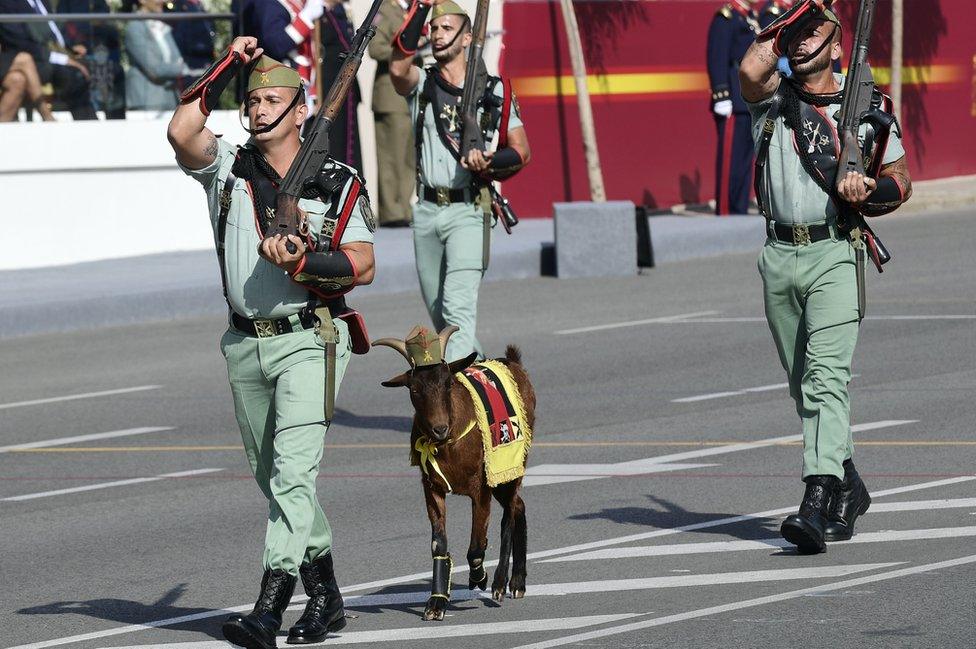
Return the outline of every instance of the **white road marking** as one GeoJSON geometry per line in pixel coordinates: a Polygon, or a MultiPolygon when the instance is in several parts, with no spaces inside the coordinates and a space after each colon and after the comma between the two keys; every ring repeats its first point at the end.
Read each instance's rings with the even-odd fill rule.
{"type": "MultiPolygon", "coordinates": [[[[714,311],[694,314],[686,314],[674,316],[605,324],[553,332],[557,335],[563,335],[630,327],[652,324],[720,324],[743,323],[766,323],[765,317],[759,316],[729,317],[700,317],[719,313],[714,311]]],[[[976,315],[966,314],[930,314],[928,315],[869,315],[865,319],[871,321],[905,321],[972,320],[976,320],[976,315]]]]}
{"type": "Polygon", "coordinates": [[[129,485],[154,482],[171,478],[179,478],[218,472],[224,470],[217,468],[208,468],[187,471],[163,474],[156,476],[121,480],[43,492],[0,498],[0,502],[22,501],[54,496],[90,491],[129,485]]]}
{"type": "Polygon", "coordinates": [[[648,324],[669,323],[683,322],[685,319],[716,315],[720,312],[716,311],[703,311],[698,312],[631,321],[625,322],[591,326],[564,330],[553,332],[557,335],[566,335],[620,328],[639,326],[648,324]]]}
{"type": "MultiPolygon", "coordinates": [[[[711,465],[687,465],[675,464],[683,461],[741,451],[753,450],[764,447],[801,440],[803,435],[790,435],[763,440],[705,448],[642,459],[609,464],[547,464],[528,467],[522,486],[534,486],[633,475],[639,475],[692,468],[711,465]]],[[[915,423],[915,420],[887,420],[858,424],[851,427],[853,432],[858,432],[915,423]]]]}
{"type": "MultiPolygon", "coordinates": [[[[239,606],[152,621],[7,648],[10,649],[43,649],[157,628],[217,617],[234,612],[250,611],[254,603],[247,603],[239,606]]],[[[790,507],[745,515],[713,520],[681,527],[619,537],[593,542],[529,553],[526,558],[531,560],[564,554],[568,554],[613,545],[719,526],[751,519],[793,512],[796,505],[790,507]]],[[[429,569],[422,572],[356,584],[340,588],[344,594],[399,585],[429,578],[431,573],[429,569]]],[[[876,498],[930,488],[954,485],[964,482],[976,480],[976,475],[944,479],[878,491],[871,495],[876,498]]],[[[293,605],[308,600],[304,595],[296,595],[292,601],[293,605]]],[[[461,574],[467,572],[468,568],[462,565],[455,568],[452,573],[461,574]]],[[[486,567],[497,566],[497,559],[484,562],[486,567]]]]}
{"type": "Polygon", "coordinates": [[[32,400],[0,404],[0,410],[35,405],[84,399],[123,394],[158,389],[163,386],[158,385],[147,385],[141,386],[70,395],[37,399],[32,400]]]}
{"type": "Polygon", "coordinates": [[[781,602],[806,596],[815,596],[820,594],[937,570],[976,563],[976,555],[970,555],[961,558],[916,566],[845,580],[838,582],[715,606],[593,631],[521,646],[515,649],[544,649],[578,643],[589,640],[627,633],[687,620],[717,615],[731,611],[781,602]]]}
{"type": "MultiPolygon", "coordinates": [[[[671,400],[672,403],[690,403],[734,396],[739,396],[751,393],[758,393],[788,388],[790,383],[779,383],[769,385],[747,388],[736,390],[712,393],[680,398],[671,400]]],[[[852,378],[858,377],[858,374],[853,374],[852,378]]]]}
{"type": "MultiPolygon", "coordinates": [[[[629,558],[734,552],[754,550],[789,549],[795,547],[781,537],[753,540],[727,541],[693,543],[653,546],[635,546],[600,550],[544,560],[541,563],[586,561],[629,558]]],[[[876,532],[857,533],[850,541],[831,543],[831,547],[842,545],[968,537],[976,536],[976,526],[905,530],[891,530],[876,532]]]]}
{"type": "Polygon", "coordinates": [[[74,443],[144,434],[172,430],[174,427],[141,427],[135,428],[99,433],[23,443],[6,446],[0,446],[0,454],[18,450],[60,446],[74,443]]]}
{"type": "Polygon", "coordinates": [[[887,503],[875,503],[871,505],[870,512],[872,513],[906,511],[924,511],[940,509],[961,508],[976,507],[976,498],[961,498],[959,499],[948,499],[917,501],[911,501],[887,503]]]}
{"type": "MultiPolygon", "coordinates": [[[[601,615],[561,618],[467,624],[427,624],[420,626],[371,631],[345,632],[330,634],[324,646],[386,642],[402,642],[438,638],[475,637],[486,635],[525,633],[581,628],[636,618],[642,614],[623,614],[601,615]]],[[[111,649],[149,649],[160,647],[167,649],[225,649],[230,645],[222,641],[204,641],[165,644],[135,645],[124,647],[116,647],[111,649]]]]}

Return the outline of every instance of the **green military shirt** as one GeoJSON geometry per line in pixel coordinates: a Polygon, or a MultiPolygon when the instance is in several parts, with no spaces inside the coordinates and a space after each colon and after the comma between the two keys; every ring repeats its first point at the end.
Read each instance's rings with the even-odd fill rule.
{"type": "MultiPolygon", "coordinates": [[[[433,103],[429,103],[424,118],[422,142],[420,153],[420,181],[429,187],[466,188],[472,185],[472,174],[462,167],[442,141],[438,133],[436,120],[441,120],[447,132],[453,133],[459,138],[461,123],[460,105],[461,99],[460,95],[457,99],[457,106],[452,110],[447,107],[442,115],[434,116],[435,110],[433,103]]],[[[420,73],[418,83],[407,97],[412,121],[415,125],[418,118],[420,93],[425,85],[428,73],[422,68],[418,68],[420,73]]],[[[513,94],[510,107],[509,130],[523,126],[517,102],[513,94]]],[[[494,89],[495,97],[503,98],[502,83],[497,83],[494,89]]],[[[479,121],[484,109],[478,110],[479,121]]],[[[500,125],[496,124],[492,130],[497,129],[500,125]]]]}
{"type": "MultiPolygon", "coordinates": [[[[786,124],[782,112],[777,119],[769,147],[768,159],[765,170],[765,177],[760,179],[759,187],[764,196],[769,218],[788,225],[818,223],[835,219],[837,215],[837,208],[833,201],[804,169],[793,145],[793,133],[786,124]]],[[[752,118],[753,136],[758,148],[766,115],[773,97],[755,103],[748,103],[752,118]]],[[[884,165],[895,162],[906,154],[898,135],[892,130],[883,158],[884,165]]],[[[831,118],[837,121],[841,103],[829,105],[824,109],[831,118]]],[[[834,74],[842,89],[845,82],[844,75],[834,74]]],[[[866,126],[862,126],[861,135],[863,137],[866,126]]]]}
{"type": "MultiPolygon", "coordinates": [[[[228,213],[225,237],[225,259],[228,302],[234,311],[247,318],[277,319],[297,313],[308,303],[308,289],[292,281],[285,271],[259,256],[258,247],[261,240],[257,227],[253,204],[247,189],[246,181],[238,177],[232,191],[232,202],[228,213]]],[[[180,165],[183,172],[200,182],[206,192],[211,223],[215,234],[219,215],[219,196],[235,159],[236,147],[218,138],[218,152],[214,161],[202,169],[192,170],[180,165]]],[[[357,201],[342,237],[340,244],[356,242],[373,242],[373,235],[365,223],[363,214],[357,201]]],[[[316,239],[322,227],[327,206],[319,200],[300,199],[298,206],[308,214],[310,230],[316,239]]]]}

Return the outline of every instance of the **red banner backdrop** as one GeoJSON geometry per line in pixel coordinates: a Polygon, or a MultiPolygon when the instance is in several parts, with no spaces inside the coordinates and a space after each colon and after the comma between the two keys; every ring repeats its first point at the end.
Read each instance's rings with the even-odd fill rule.
{"type": "MultiPolygon", "coordinates": [[[[714,197],[716,132],[709,108],[709,85],[705,68],[706,34],[710,20],[722,3],[711,0],[575,0],[575,7],[581,30],[600,153],[608,199],[627,200],[652,207],[705,202],[714,197]]],[[[516,90],[532,148],[533,163],[503,187],[521,216],[552,216],[552,202],[590,200],[573,79],[558,0],[506,0],[504,16],[504,43],[501,68],[516,90]]],[[[972,24],[972,0],[905,0],[903,123],[910,167],[916,180],[976,173],[976,33],[972,24]]],[[[880,0],[872,48],[872,61],[876,79],[882,87],[890,80],[891,1],[880,0]]],[[[845,52],[849,46],[858,3],[854,0],[837,0],[835,7],[845,23],[845,52]]]]}

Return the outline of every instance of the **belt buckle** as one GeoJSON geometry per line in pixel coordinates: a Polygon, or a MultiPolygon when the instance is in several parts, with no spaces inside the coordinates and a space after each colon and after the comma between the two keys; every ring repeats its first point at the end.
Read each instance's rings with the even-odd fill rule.
{"type": "Polygon", "coordinates": [[[445,187],[435,187],[436,195],[436,201],[438,206],[444,207],[450,205],[450,192],[449,188],[445,187]]]}
{"type": "Polygon", "coordinates": [[[794,245],[807,245],[811,243],[810,235],[808,226],[804,224],[797,225],[793,225],[792,228],[793,241],[794,245]]]}
{"type": "Polygon", "coordinates": [[[255,329],[256,337],[261,338],[272,337],[278,334],[273,320],[257,319],[253,321],[255,329]]]}

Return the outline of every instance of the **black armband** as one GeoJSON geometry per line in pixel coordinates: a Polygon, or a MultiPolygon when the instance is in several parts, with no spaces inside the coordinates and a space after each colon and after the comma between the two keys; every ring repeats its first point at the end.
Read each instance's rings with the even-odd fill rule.
{"type": "Polygon", "coordinates": [[[404,22],[393,37],[393,44],[399,51],[408,56],[415,55],[419,45],[419,40],[431,8],[432,4],[423,0],[414,0],[406,15],[404,22]]]}
{"type": "Polygon", "coordinates": [[[357,272],[349,256],[341,251],[331,251],[329,252],[306,252],[292,276],[294,281],[316,292],[325,294],[346,293],[356,285],[357,272]]]}
{"type": "Polygon", "coordinates": [[[517,150],[511,147],[506,147],[496,151],[492,157],[489,164],[488,175],[492,178],[498,180],[506,179],[512,176],[520,170],[524,165],[523,159],[517,150]]]}
{"type": "Polygon", "coordinates": [[[203,75],[187,88],[180,97],[180,104],[187,104],[199,98],[201,111],[206,117],[216,107],[220,96],[232,79],[236,76],[243,66],[243,59],[240,53],[230,50],[225,56],[215,62],[205,71],[203,75]]]}
{"type": "Polygon", "coordinates": [[[877,216],[889,213],[901,205],[904,201],[904,191],[894,177],[889,176],[878,179],[876,188],[861,206],[864,215],[877,216]]]}

